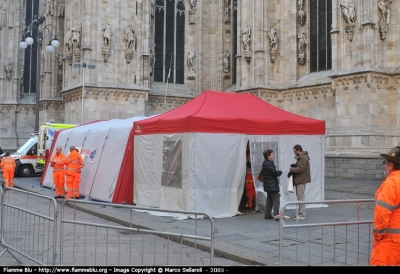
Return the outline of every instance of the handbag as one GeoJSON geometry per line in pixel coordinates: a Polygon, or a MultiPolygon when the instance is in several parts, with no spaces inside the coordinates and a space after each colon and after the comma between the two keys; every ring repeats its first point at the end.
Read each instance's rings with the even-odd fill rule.
{"type": "Polygon", "coordinates": [[[286,193],[284,194],[289,195],[287,194],[292,193],[294,192],[293,189],[293,177],[292,174],[287,180],[287,182],[286,193]]]}
{"type": "Polygon", "coordinates": [[[259,182],[263,182],[264,180],[263,176],[262,175],[262,170],[261,170],[257,177],[257,179],[259,182]]]}

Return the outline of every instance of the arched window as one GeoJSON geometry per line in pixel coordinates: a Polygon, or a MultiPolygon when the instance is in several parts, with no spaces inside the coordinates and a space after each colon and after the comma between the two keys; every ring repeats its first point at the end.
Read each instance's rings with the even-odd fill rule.
{"type": "Polygon", "coordinates": [[[154,82],[165,82],[183,84],[184,82],[184,60],[185,16],[185,2],[182,0],[157,0],[155,4],[155,29],[154,36],[155,50],[154,77],[154,82]],[[168,75],[170,76],[168,80],[168,75]]]}
{"type": "Polygon", "coordinates": [[[332,53],[330,33],[332,22],[332,0],[310,0],[310,68],[310,72],[315,72],[328,70],[332,68],[332,53]]]}

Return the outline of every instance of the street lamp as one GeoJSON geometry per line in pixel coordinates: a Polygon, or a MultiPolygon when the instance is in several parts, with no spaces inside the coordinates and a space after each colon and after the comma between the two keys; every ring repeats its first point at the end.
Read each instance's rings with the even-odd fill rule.
{"type": "MultiPolygon", "coordinates": [[[[84,73],[86,68],[91,69],[95,69],[95,65],[93,64],[82,63],[82,68],[83,73],[82,78],[82,95],[81,112],[81,126],[83,123],[83,119],[84,101],[84,93],[85,77],[85,73],[84,73]]],[[[81,63],[74,63],[73,66],[75,68],[80,68],[81,64],[81,63]]]]}
{"type": "MultiPolygon", "coordinates": [[[[41,60],[40,55],[42,49],[42,45],[43,33],[46,29],[49,33],[49,36],[51,36],[51,32],[49,28],[50,27],[56,28],[54,25],[50,24],[45,25],[40,31],[38,27],[34,26],[35,22],[38,25],[44,21],[40,19],[38,20],[35,15],[35,19],[31,22],[22,38],[22,40],[19,44],[20,49],[27,49],[28,45],[33,46],[34,40],[32,37],[32,28],[35,28],[37,31],[36,39],[38,44],[37,55],[37,60],[36,83],[36,106],[35,123],[35,127],[34,131],[37,132],[39,131],[39,111],[40,89],[40,64],[41,60]]],[[[59,41],[55,34],[55,38],[50,41],[46,48],[46,52],[54,52],[55,48],[59,47],[59,41]]],[[[29,57],[32,59],[32,56],[29,57]]],[[[31,71],[30,73],[31,76],[31,71]]],[[[31,66],[30,69],[31,70],[31,66]]]]}

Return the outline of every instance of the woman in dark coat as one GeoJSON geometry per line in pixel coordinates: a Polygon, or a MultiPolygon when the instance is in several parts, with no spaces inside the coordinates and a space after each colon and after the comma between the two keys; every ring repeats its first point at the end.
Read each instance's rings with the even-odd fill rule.
{"type": "MultiPolygon", "coordinates": [[[[264,216],[265,219],[272,219],[279,214],[280,200],[279,186],[279,182],[278,178],[282,173],[282,171],[276,169],[276,167],[273,161],[274,157],[273,151],[270,149],[268,149],[263,152],[264,159],[265,159],[262,165],[263,184],[264,190],[267,194],[266,204],[266,208],[264,216]],[[272,208],[273,210],[273,216],[272,213],[272,208]]],[[[275,220],[279,220],[277,217],[275,220]]]]}

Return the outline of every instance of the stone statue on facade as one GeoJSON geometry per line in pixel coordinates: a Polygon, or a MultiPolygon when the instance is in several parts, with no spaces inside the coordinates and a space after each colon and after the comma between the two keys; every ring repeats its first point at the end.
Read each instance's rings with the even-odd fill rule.
{"type": "Polygon", "coordinates": [[[155,48],[156,44],[154,44],[153,47],[150,48],[150,76],[151,74],[152,76],[155,65],[156,58],[155,57],[155,48]]]}
{"type": "Polygon", "coordinates": [[[126,62],[129,64],[133,56],[133,51],[135,43],[135,38],[134,34],[133,25],[131,24],[129,24],[126,29],[125,32],[125,37],[126,45],[125,54],[126,62]]]}
{"type": "Polygon", "coordinates": [[[195,52],[193,48],[191,51],[190,49],[187,60],[187,64],[189,69],[189,72],[194,72],[193,65],[193,61],[195,60],[193,60],[195,57],[195,52]]]}
{"type": "Polygon", "coordinates": [[[78,25],[77,22],[71,30],[72,36],[72,37],[71,41],[73,50],[73,56],[74,56],[76,61],[79,62],[80,62],[81,52],[81,29],[78,25]]]}
{"type": "Polygon", "coordinates": [[[59,70],[63,70],[63,65],[64,57],[62,53],[63,52],[58,52],[56,56],[57,57],[58,69],[59,70]]]}
{"type": "Polygon", "coordinates": [[[72,32],[70,28],[71,27],[67,27],[67,30],[65,38],[65,47],[66,53],[68,53],[72,51],[73,44],[72,43],[72,32]]]}
{"type": "Polygon", "coordinates": [[[188,73],[188,77],[186,77],[190,80],[194,80],[195,79],[194,64],[194,59],[196,55],[195,56],[195,51],[193,48],[191,51],[190,49],[187,59],[188,73]]]}
{"type": "Polygon", "coordinates": [[[245,58],[247,63],[250,63],[251,57],[252,59],[251,48],[251,30],[249,26],[247,26],[241,31],[240,35],[241,41],[243,45],[244,51],[244,58],[245,58]]]}
{"type": "Polygon", "coordinates": [[[192,10],[195,10],[196,8],[197,1],[195,0],[191,0],[189,1],[190,5],[190,6],[192,10]]]}
{"type": "Polygon", "coordinates": [[[39,18],[44,18],[46,13],[46,2],[44,1],[40,1],[39,4],[39,10],[38,12],[39,18]]]}
{"type": "Polygon", "coordinates": [[[52,16],[53,14],[54,5],[53,1],[55,0],[46,0],[46,16],[48,15],[52,16]]]}
{"type": "Polygon", "coordinates": [[[251,30],[249,26],[247,26],[241,31],[240,36],[244,49],[245,50],[250,50],[251,42],[251,30]]]}
{"type": "Polygon", "coordinates": [[[102,26],[103,34],[103,48],[110,48],[111,38],[111,28],[110,21],[108,21],[102,26]]]}
{"type": "Polygon", "coordinates": [[[345,23],[345,30],[349,41],[352,41],[354,35],[355,25],[355,11],[354,0],[341,0],[340,4],[342,11],[343,16],[345,23]]]}
{"type": "Polygon", "coordinates": [[[75,24],[71,31],[72,33],[72,44],[74,48],[80,48],[81,35],[81,31],[79,26],[76,24],[75,24]]]}
{"type": "Polygon", "coordinates": [[[224,0],[224,22],[226,23],[230,23],[230,0],[224,0]]]}
{"type": "Polygon", "coordinates": [[[108,58],[110,54],[111,40],[112,33],[111,30],[111,25],[109,20],[107,20],[105,24],[102,26],[103,34],[103,41],[102,54],[104,58],[104,62],[108,63],[108,58]]]}
{"type": "Polygon", "coordinates": [[[64,17],[65,11],[65,0],[59,0],[58,5],[58,16],[60,17],[64,17]]]}
{"type": "Polygon", "coordinates": [[[386,39],[387,29],[388,31],[388,26],[390,23],[390,18],[392,1],[386,0],[379,0],[378,4],[379,12],[379,28],[381,36],[381,39],[384,40],[386,39]]]}
{"type": "Polygon", "coordinates": [[[135,41],[134,32],[132,24],[129,24],[127,28],[126,29],[125,33],[126,37],[125,36],[126,42],[126,48],[130,50],[133,50],[133,45],[134,47],[135,41]]]}
{"type": "Polygon", "coordinates": [[[343,16],[346,24],[354,24],[355,22],[355,9],[353,0],[341,0],[340,5],[342,9],[343,16]]]}
{"type": "Polygon", "coordinates": [[[13,27],[14,15],[14,0],[11,0],[9,4],[7,18],[8,16],[8,27],[11,28],[13,27]]]}
{"type": "MultiPolygon", "coordinates": [[[[226,50],[223,54],[223,67],[224,73],[229,73],[230,71],[230,54],[228,50],[226,50]]],[[[223,78],[227,79],[226,77],[223,78]]]]}
{"type": "Polygon", "coordinates": [[[301,32],[298,36],[298,60],[300,65],[304,65],[305,64],[306,56],[306,52],[307,40],[304,32],[301,32]]]}
{"type": "Polygon", "coordinates": [[[270,45],[270,49],[269,51],[272,64],[275,61],[278,48],[277,42],[278,40],[278,35],[276,29],[277,28],[273,25],[272,24],[271,29],[268,33],[268,36],[270,45]]]}
{"type": "Polygon", "coordinates": [[[9,81],[11,81],[12,77],[13,66],[11,61],[10,58],[7,58],[4,63],[4,68],[6,75],[6,79],[9,81]]]}
{"type": "Polygon", "coordinates": [[[304,1],[302,0],[298,0],[298,12],[297,17],[298,21],[302,27],[305,23],[306,19],[306,11],[304,9],[304,1]]]}

